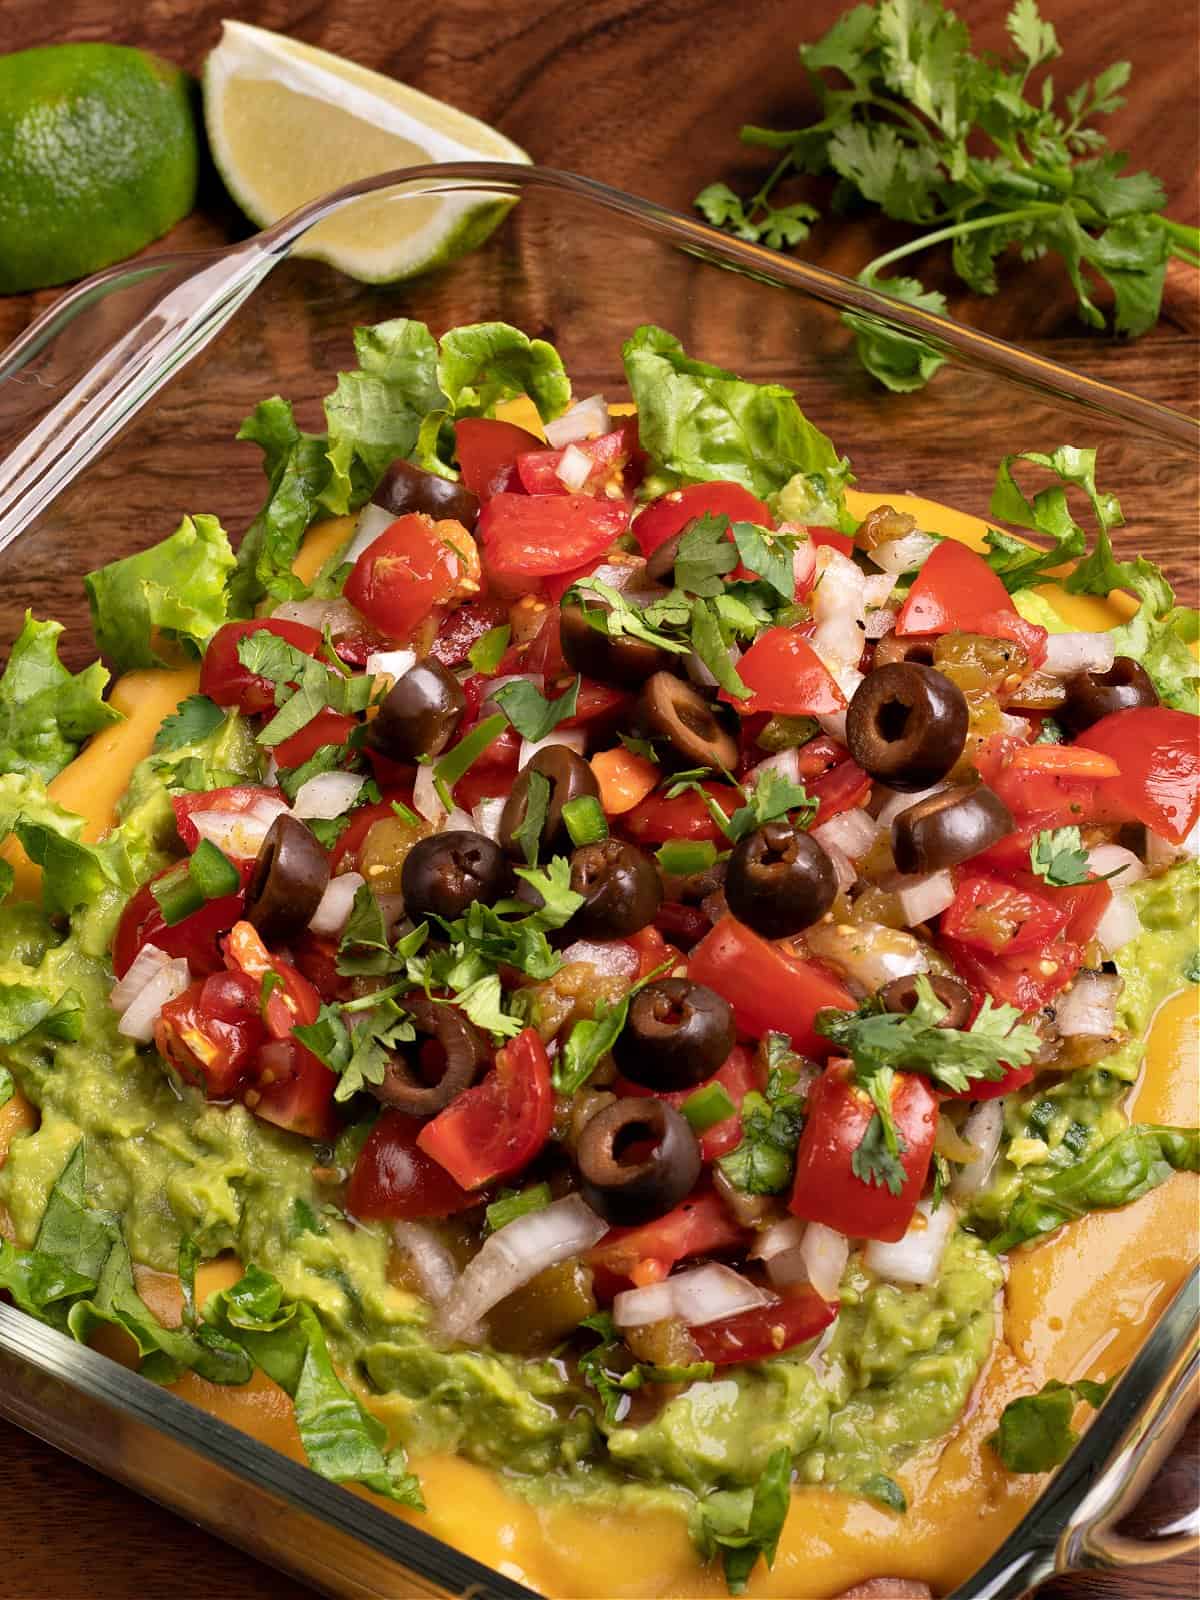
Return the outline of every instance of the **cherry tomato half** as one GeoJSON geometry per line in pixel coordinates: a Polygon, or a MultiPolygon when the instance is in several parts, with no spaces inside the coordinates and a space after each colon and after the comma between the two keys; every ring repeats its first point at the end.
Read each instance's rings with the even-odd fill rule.
{"type": "Polygon", "coordinates": [[[836,1319],[840,1304],[824,1300],[811,1286],[804,1285],[790,1291],[776,1304],[754,1308],[721,1320],[692,1328],[690,1333],[702,1359],[719,1366],[768,1358],[803,1344],[816,1337],[836,1319]]]}
{"type": "Polygon", "coordinates": [[[525,452],[541,450],[543,443],[536,435],[513,423],[496,419],[464,418],[455,423],[456,450],[464,485],[484,500],[501,490],[512,489],[518,480],[515,465],[518,456],[525,452]]]}
{"type": "Polygon", "coordinates": [[[320,1007],[320,999],[315,987],[292,965],[268,951],[258,932],[250,922],[242,921],[235,924],[225,942],[226,963],[230,970],[240,972],[257,984],[265,1028],[273,1039],[287,1038],[297,1023],[306,1025],[316,1020],[320,1007]],[[265,1000],[261,1000],[264,980],[272,973],[277,980],[265,1000]]]}
{"type": "Polygon", "coordinates": [[[692,485],[671,491],[648,504],[635,519],[632,530],[643,555],[647,556],[694,520],[706,514],[727,516],[732,521],[746,521],[771,529],[776,525],[768,507],[740,485],[724,481],[713,481],[692,485]]]}
{"type": "Polygon", "coordinates": [[[276,635],[306,655],[316,657],[322,645],[322,634],[316,629],[294,621],[263,618],[223,624],[214,634],[208,644],[201,667],[199,691],[222,706],[236,706],[247,715],[264,713],[275,708],[275,684],[244,666],[238,656],[238,643],[253,634],[266,633],[276,635]]]}
{"type": "Polygon", "coordinates": [[[362,1148],[347,1187],[346,1204],[351,1214],[362,1219],[387,1218],[419,1219],[449,1216],[479,1203],[481,1196],[462,1190],[445,1169],[418,1147],[417,1137],[424,1125],[420,1120],[389,1109],[379,1117],[362,1148]]]}
{"type": "Polygon", "coordinates": [[[748,1232],[734,1221],[714,1190],[702,1188],[663,1217],[637,1227],[613,1228],[586,1254],[589,1264],[617,1278],[653,1281],[665,1277],[677,1261],[732,1249],[742,1244],[748,1232]],[[649,1271],[642,1270],[649,1263],[649,1271]]]}
{"type": "Polygon", "coordinates": [[[788,1035],[798,1053],[823,1059],[830,1051],[829,1041],[813,1030],[816,1013],[825,1006],[853,1010],[856,1003],[841,982],[821,965],[793,958],[731,916],[725,916],[691,952],[688,961],[688,976],[720,993],[732,1004],[739,1031],[756,1038],[773,1031],[788,1035]]]}
{"type": "Polygon", "coordinates": [[[328,1141],[335,1135],[337,1126],[333,1096],[338,1081],[336,1075],[294,1037],[270,1039],[256,1054],[248,1069],[242,1092],[243,1101],[256,1117],[311,1140],[328,1141]]]}
{"type": "Polygon", "coordinates": [[[574,571],[605,554],[628,525],[628,507],[624,500],[611,501],[578,494],[528,496],[501,492],[484,506],[478,525],[484,566],[490,578],[507,591],[527,590],[538,585],[539,579],[574,571]]]}
{"type": "Polygon", "coordinates": [[[1080,734],[1076,744],[1114,757],[1120,769],[1120,774],[1098,785],[1116,805],[1173,843],[1180,844],[1195,825],[1200,812],[1200,724],[1194,716],[1162,705],[1118,711],[1100,720],[1080,734]]]}
{"type": "Polygon", "coordinates": [[[1020,618],[1002,582],[980,555],[950,538],[937,545],[923,565],[899,613],[895,631],[901,636],[962,631],[1012,639],[1026,649],[1031,668],[1040,665],[1045,656],[1046,629],[1020,618]]]}
{"type": "MultiPolygon", "coordinates": [[[[620,818],[621,825],[630,838],[641,844],[658,845],[676,839],[726,843],[725,837],[698,793],[689,789],[671,799],[660,789],[651,793],[620,818]]],[[[728,816],[739,807],[740,801],[736,791],[729,786],[708,780],[701,784],[704,790],[728,816]]]]}
{"type": "Polygon", "coordinates": [[[463,1093],[422,1128],[417,1140],[419,1148],[439,1163],[463,1189],[477,1189],[494,1179],[522,1170],[547,1142],[552,1127],[554,1098],[545,1049],[535,1029],[527,1028],[498,1051],[493,1066],[481,1083],[463,1093]]]}
{"type": "Polygon", "coordinates": [[[241,973],[220,972],[192,983],[180,996],[164,1005],[155,1029],[155,1045],[161,1055],[174,1066],[185,1080],[203,1088],[209,1100],[231,1100],[266,1035],[260,1013],[259,984],[241,973]]]}
{"type": "Polygon", "coordinates": [[[453,521],[434,522],[430,517],[415,512],[397,519],[360,554],[345,583],[345,596],[371,623],[392,639],[405,644],[435,608],[448,601],[466,578],[471,577],[469,560],[474,543],[461,524],[453,521]]]}

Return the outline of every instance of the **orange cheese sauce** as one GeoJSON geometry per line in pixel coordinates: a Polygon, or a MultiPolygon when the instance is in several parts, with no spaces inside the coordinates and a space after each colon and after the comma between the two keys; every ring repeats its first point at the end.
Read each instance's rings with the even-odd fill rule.
{"type": "MultiPolygon", "coordinates": [[[[923,1580],[940,1593],[964,1581],[1013,1528],[1044,1487],[1043,1477],[1010,1475],[985,1443],[1007,1401],[1049,1379],[1107,1378],[1126,1364],[1187,1274],[1198,1250],[1194,1179],[1178,1175],[1123,1211],[1095,1213],[1011,1258],[999,1339],[966,1413],[949,1437],[923,1448],[898,1473],[911,1509],[900,1517],[863,1500],[820,1489],[798,1489],[772,1571],[759,1564],[748,1585],[751,1596],[823,1598],[878,1574],[923,1580]]],[[[727,1593],[720,1570],[700,1567],[682,1519],[669,1511],[533,1506],[508,1493],[499,1477],[459,1458],[436,1456],[417,1460],[428,1512],[394,1511],[482,1562],[558,1600],[590,1600],[593,1596],[695,1600],[727,1593]]],[[[113,700],[129,720],[98,735],[49,788],[55,800],[85,816],[88,839],[106,830],[133,765],[147,752],[162,716],[195,687],[195,671],[131,674],[114,687],[113,700]]],[[[1194,995],[1181,992],[1161,1008],[1151,1031],[1143,1073],[1126,1106],[1133,1120],[1190,1125],[1200,1096],[1200,1044],[1194,995]]],[[[243,1388],[222,1388],[188,1374],[175,1391],[300,1462],[304,1459],[287,1397],[260,1373],[243,1388]]],[[[921,525],[979,547],[985,523],[918,497],[851,493],[847,499],[857,517],[884,500],[915,515],[921,525]]],[[[1084,630],[1114,624],[1132,608],[1125,595],[1105,602],[1042,589],[1071,624],[1084,630]]],[[[348,534],[347,518],[310,533],[296,570],[309,579],[348,534]]],[[[139,1290],[165,1322],[179,1321],[179,1294],[174,1277],[138,1269],[139,1290]]],[[[0,1162],[12,1138],[34,1124],[34,1114],[19,1094],[0,1110],[0,1162]]],[[[239,1264],[225,1258],[199,1269],[200,1299],[236,1280],[239,1264]]],[[[18,880],[24,893],[36,894],[38,871],[25,861],[18,880]]]]}

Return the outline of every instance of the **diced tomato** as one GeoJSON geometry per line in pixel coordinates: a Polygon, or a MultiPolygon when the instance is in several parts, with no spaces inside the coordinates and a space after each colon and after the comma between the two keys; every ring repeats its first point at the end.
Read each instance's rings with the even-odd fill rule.
{"type": "Polygon", "coordinates": [[[346,1207],[353,1216],[364,1219],[399,1218],[412,1220],[442,1217],[457,1213],[479,1203],[482,1196],[462,1190],[446,1170],[419,1147],[417,1141],[424,1122],[395,1110],[386,1110],[377,1120],[361,1150],[352,1173],[346,1195],[346,1207]]]}
{"type": "Polygon", "coordinates": [[[870,794],[872,781],[866,772],[848,757],[826,774],[813,780],[806,785],[810,797],[818,800],[819,808],[809,827],[819,827],[832,817],[865,804],[870,794]]]}
{"type": "Polygon", "coordinates": [[[1022,887],[985,874],[974,873],[959,881],[955,899],[942,916],[941,930],[945,935],[993,954],[1018,952],[1038,948],[1052,941],[1065,927],[1069,912],[1032,888],[1022,887]]]}
{"type": "Polygon", "coordinates": [[[665,1276],[681,1259],[735,1249],[745,1241],[748,1232],[734,1221],[714,1191],[702,1188],[661,1218],[636,1227],[612,1228],[587,1255],[588,1264],[619,1279],[631,1279],[643,1263],[654,1263],[650,1273],[642,1275],[652,1282],[665,1276]]]}
{"type": "Polygon", "coordinates": [[[855,548],[853,538],[826,527],[807,526],[807,532],[812,544],[818,548],[823,546],[832,548],[848,557],[852,556],[855,548]]]}
{"type": "MultiPolygon", "coordinates": [[[[699,794],[690,789],[670,799],[661,789],[653,792],[621,817],[622,828],[639,844],[659,845],[674,839],[726,843],[725,836],[710,814],[699,794]]],[[[739,807],[740,800],[736,791],[729,786],[708,780],[701,785],[728,816],[739,807]]]]}
{"type": "Polygon", "coordinates": [[[510,490],[518,479],[514,464],[522,453],[543,448],[543,443],[536,435],[513,423],[495,419],[463,418],[455,422],[455,439],[462,480],[466,487],[485,500],[501,490],[510,490]]]}
{"type": "Polygon", "coordinates": [[[266,1035],[260,1012],[259,984],[241,973],[220,972],[195,981],[177,998],[166,1003],[155,1026],[155,1045],[161,1055],[172,1064],[185,1080],[204,1089],[209,1100],[231,1100],[266,1035]]]}
{"type": "Polygon", "coordinates": [[[1078,945],[1086,945],[1094,936],[1098,925],[1112,899],[1112,890],[1109,883],[1102,881],[1090,881],[1083,884],[1059,887],[1048,892],[1054,904],[1062,909],[1066,917],[1063,935],[1068,942],[1078,945]]]}
{"type": "Polygon", "coordinates": [[[238,656],[238,644],[242,639],[258,633],[268,633],[279,637],[306,655],[315,657],[323,644],[322,634],[316,629],[297,622],[266,617],[223,624],[214,634],[206,647],[199,680],[199,691],[222,706],[236,706],[246,714],[264,713],[274,708],[275,686],[269,679],[252,672],[242,664],[238,656]]]}
{"type": "MultiPolygon", "coordinates": [[[[561,722],[558,726],[564,729],[587,728],[593,736],[602,737],[605,726],[615,723],[623,727],[628,726],[628,717],[633,705],[633,696],[627,691],[583,677],[580,683],[575,713],[561,722]]],[[[557,695],[562,692],[562,686],[547,686],[547,694],[557,695]]]]}
{"type": "Polygon", "coordinates": [[[336,655],[347,665],[364,668],[369,655],[394,648],[394,641],[386,634],[371,626],[364,619],[333,635],[332,641],[336,655]]]}
{"type": "Polygon", "coordinates": [[[259,1118],[291,1132],[316,1141],[330,1141],[336,1133],[337,1123],[333,1098],[338,1078],[308,1049],[293,1037],[271,1039],[259,1050],[248,1071],[242,1093],[244,1104],[259,1118]]]}
{"type": "Polygon", "coordinates": [[[950,538],[937,545],[920,570],[897,617],[895,632],[901,636],[962,631],[1012,639],[1024,647],[1032,668],[1041,664],[1045,656],[1046,630],[1019,617],[1002,582],[980,555],[950,538]]]}
{"type": "Polygon", "coordinates": [[[893,1120],[901,1141],[898,1159],[905,1173],[899,1193],[893,1194],[887,1184],[868,1181],[856,1175],[851,1162],[876,1112],[870,1097],[852,1082],[853,1064],[840,1059],[831,1063],[810,1090],[807,1117],[797,1150],[795,1179],[789,1207],[794,1215],[821,1223],[850,1236],[894,1242],[904,1235],[921,1195],[931,1159],[938,1118],[938,1100],[924,1078],[897,1071],[892,1085],[891,1104],[893,1120]]]}
{"type": "Polygon", "coordinates": [[[357,808],[352,815],[352,819],[333,845],[330,855],[331,874],[337,875],[347,860],[352,860],[357,867],[359,853],[367,835],[376,822],[396,816],[390,803],[382,801],[357,808]]]}
{"type": "Polygon", "coordinates": [[[1111,803],[1123,809],[1129,819],[1140,821],[1175,844],[1182,843],[1196,823],[1200,810],[1200,724],[1193,715],[1164,706],[1120,710],[1098,721],[1078,736],[1077,745],[1114,757],[1121,772],[1101,785],[1111,803]]]}
{"type": "Polygon", "coordinates": [[[193,813],[213,811],[237,815],[247,812],[263,799],[285,801],[282,791],[276,787],[254,786],[247,785],[226,787],[204,792],[173,795],[171,799],[180,838],[189,852],[194,851],[199,844],[201,836],[191,819],[193,813]]]}
{"type": "Polygon", "coordinates": [[[771,943],[731,916],[723,917],[693,950],[688,959],[688,976],[720,993],[732,1004],[739,1031],[756,1038],[773,1031],[788,1035],[798,1053],[824,1058],[830,1051],[829,1041],[814,1031],[813,1023],[818,1010],[827,1007],[855,1010],[855,1002],[842,983],[825,968],[813,962],[789,957],[780,946],[771,943]]]}
{"type": "Polygon", "coordinates": [[[197,911],[170,927],[165,922],[148,882],[132,896],[122,913],[113,942],[112,956],[113,972],[118,979],[123,977],[144,945],[153,944],[169,956],[187,958],[194,976],[199,977],[221,971],[225,965],[219,939],[243,916],[244,892],[209,901],[197,911]]]}
{"type": "Polygon", "coordinates": [[[650,925],[639,930],[625,940],[637,953],[639,959],[638,980],[649,976],[679,953],[667,942],[657,927],[650,925]]]}
{"type": "Polygon", "coordinates": [[[834,713],[846,707],[845,696],[810,644],[795,627],[776,627],[765,631],[738,662],[738,671],[747,687],[754,691],[748,700],[740,700],[722,688],[717,698],[734,706],[741,715],[769,712],[787,715],[817,715],[834,713]]]}
{"type": "MultiPolygon", "coordinates": [[[[582,491],[594,493],[619,472],[628,459],[627,437],[623,431],[616,430],[597,438],[578,442],[575,447],[592,461],[589,475],[580,487],[582,491]]],[[[516,467],[521,484],[528,495],[561,494],[571,492],[557,473],[566,449],[543,449],[526,452],[516,458],[516,467]]]]}
{"type": "Polygon", "coordinates": [[[561,613],[557,607],[549,607],[538,630],[523,649],[518,665],[501,670],[518,670],[542,674],[545,678],[554,679],[564,675],[568,670],[565,658],[562,652],[560,627],[561,613]]]}
{"type": "Polygon", "coordinates": [[[803,1285],[791,1290],[776,1304],[751,1309],[721,1320],[692,1328],[690,1333],[702,1359],[719,1366],[768,1358],[813,1340],[836,1319],[839,1304],[824,1300],[811,1286],[803,1285]]]}
{"type": "Polygon", "coordinates": [[[624,502],[599,499],[577,494],[528,496],[498,493],[484,506],[478,525],[484,565],[490,578],[507,591],[526,591],[537,586],[541,578],[575,570],[606,553],[628,525],[628,505],[624,502]]]}
{"type": "Polygon", "coordinates": [[[490,600],[481,600],[456,607],[444,616],[429,651],[430,656],[449,669],[466,664],[471,648],[491,629],[505,623],[508,618],[508,607],[499,602],[490,600]]]}
{"type": "Polygon", "coordinates": [[[327,1002],[352,998],[353,988],[351,979],[337,972],[338,940],[306,932],[298,939],[294,940],[291,946],[294,964],[299,972],[313,985],[322,1001],[327,1002]]]}
{"type": "Polygon", "coordinates": [[[416,513],[398,518],[360,554],[346,581],[344,595],[372,624],[394,640],[405,644],[435,608],[447,602],[467,580],[474,581],[468,564],[474,542],[457,522],[434,522],[430,517],[416,513]]]}
{"type": "Polygon", "coordinates": [[[497,1052],[494,1064],[482,1082],[463,1093],[421,1129],[417,1142],[421,1150],[440,1164],[463,1189],[477,1189],[492,1180],[522,1170],[547,1143],[553,1122],[554,1097],[545,1049],[535,1029],[527,1028],[497,1052]]]}
{"type": "Polygon", "coordinates": [[[358,725],[357,719],[325,708],[294,734],[275,746],[272,753],[279,768],[284,769],[298,767],[311,758],[318,749],[326,745],[345,747],[350,735],[358,725]]]}
{"type": "Polygon", "coordinates": [[[688,951],[708,932],[712,924],[709,918],[699,906],[685,904],[681,902],[663,901],[655,918],[654,926],[683,951],[688,951]]]}
{"type": "Polygon", "coordinates": [[[1083,952],[1077,944],[1060,939],[1039,949],[1010,955],[987,954],[955,939],[942,936],[937,942],[969,986],[980,995],[990,994],[996,1001],[1014,1005],[1024,1013],[1030,1013],[1044,1006],[1073,979],[1082,964],[1083,952]]]}
{"type": "Polygon", "coordinates": [[[774,520],[768,507],[740,485],[722,480],[691,485],[671,491],[648,504],[635,519],[632,530],[643,555],[647,556],[694,520],[706,514],[727,516],[731,522],[746,521],[768,528],[774,528],[774,520]]]}
{"type": "Polygon", "coordinates": [[[652,1091],[622,1078],[617,1079],[616,1091],[620,1096],[643,1097],[654,1095],[679,1110],[692,1095],[699,1093],[710,1084],[720,1084],[736,1108],[735,1113],[706,1130],[699,1138],[701,1154],[705,1162],[711,1162],[735,1149],[742,1139],[741,1106],[747,1094],[763,1088],[765,1079],[753,1053],[744,1046],[736,1045],[717,1072],[709,1080],[691,1089],[671,1092],[652,1091]]]}
{"type": "Polygon", "coordinates": [[[259,985],[260,998],[266,976],[272,972],[277,980],[261,1007],[266,1030],[275,1039],[287,1038],[297,1023],[306,1025],[316,1020],[320,1007],[319,995],[314,987],[294,966],[268,951],[256,929],[247,920],[236,923],[225,941],[226,963],[230,970],[240,972],[259,985]]]}

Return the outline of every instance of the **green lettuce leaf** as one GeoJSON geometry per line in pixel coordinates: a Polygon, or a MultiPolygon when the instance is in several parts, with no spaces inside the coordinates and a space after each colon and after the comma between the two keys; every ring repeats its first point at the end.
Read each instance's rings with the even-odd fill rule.
{"type": "Polygon", "coordinates": [[[260,403],[241,426],[235,438],[260,445],[269,486],[266,502],[244,535],[238,551],[236,570],[230,581],[230,612],[236,616],[250,616],[258,600],[268,594],[279,601],[303,595],[305,587],[290,571],[308,526],[322,513],[322,497],[332,475],[326,437],[302,432],[295,422],[291,403],[276,395],[260,403]]]}
{"type": "Polygon", "coordinates": [[[58,641],[63,626],[55,621],[38,622],[28,610],[22,630],[12,647],[7,665],[0,679],[0,773],[33,773],[49,782],[74,756],[83,740],[100,729],[121,720],[121,714],[101,698],[110,675],[99,661],[74,675],[58,659],[58,641]]]}
{"type": "Polygon", "coordinates": [[[696,1503],[688,1529],[702,1556],[709,1559],[720,1552],[730,1594],[744,1594],[749,1577],[761,1554],[769,1567],[773,1562],[790,1503],[791,1459],[786,1446],[772,1452],[762,1476],[753,1488],[717,1490],[696,1503]]]}
{"type": "Polygon", "coordinates": [[[1017,1473],[1039,1473],[1049,1471],[1063,1462],[1079,1439],[1071,1424],[1077,1403],[1082,1401],[1094,1407],[1101,1405],[1115,1381],[1115,1377],[1102,1384],[1083,1379],[1071,1385],[1050,1379],[1037,1394],[1019,1397],[1005,1405],[997,1428],[987,1440],[1009,1471],[1017,1473]]]}
{"type": "Polygon", "coordinates": [[[791,392],[780,385],[749,383],[720,368],[689,357],[673,334],[648,324],[638,329],[622,348],[626,374],[638,411],[640,441],[658,469],[693,481],[734,480],[762,499],[779,494],[797,474],[820,477],[824,496],[837,516],[843,515],[848,468],[828,438],[805,418],[791,392]]]}
{"type": "Polygon", "coordinates": [[[155,546],[91,572],[85,578],[96,642],[101,653],[119,670],[168,665],[156,648],[156,633],[179,641],[198,656],[227,615],[226,580],[236,564],[227,536],[215,516],[184,517],[176,532],[155,546]]]}
{"type": "Polygon", "coordinates": [[[453,328],[442,337],[436,375],[456,416],[491,415],[498,403],[525,393],[532,399],[543,421],[559,416],[570,403],[570,385],[557,350],[544,340],[532,339],[516,328],[501,322],[487,322],[453,328]]]}
{"type": "Polygon", "coordinates": [[[47,796],[40,779],[27,775],[0,775],[0,841],[14,833],[30,859],[42,868],[43,902],[48,915],[68,915],[78,907],[133,887],[126,879],[117,852],[104,846],[94,846],[82,842],[83,818],[60,807],[47,796]]]}
{"type": "Polygon", "coordinates": [[[358,370],[339,374],[336,389],[325,401],[331,479],[320,496],[324,508],[336,514],[345,513],[368,498],[380,476],[391,461],[408,456],[415,446],[423,417],[444,405],[439,383],[437,347],[425,324],[401,317],[371,327],[358,327],[353,333],[358,370]]]}

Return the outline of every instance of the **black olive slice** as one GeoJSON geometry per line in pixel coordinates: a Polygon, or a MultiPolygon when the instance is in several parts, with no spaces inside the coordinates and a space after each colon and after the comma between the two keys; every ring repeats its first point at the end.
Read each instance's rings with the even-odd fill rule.
{"type": "Polygon", "coordinates": [[[613,1046],[613,1057],[620,1071],[630,1081],[658,1092],[672,1092],[693,1087],[712,1077],[729,1055],[736,1038],[732,1009],[727,1001],[707,986],[682,978],[663,978],[646,986],[633,997],[625,1025],[613,1046]]]}
{"type": "Polygon", "coordinates": [[[480,499],[460,481],[447,479],[399,459],[386,469],[372,496],[372,502],[397,516],[421,512],[437,520],[448,519],[458,521],[469,531],[474,530],[480,511],[480,499]]]}
{"type": "Polygon", "coordinates": [[[658,912],[662,897],[661,881],[655,863],[633,844],[611,838],[577,848],[570,858],[570,887],[584,897],[584,903],[570,919],[569,933],[585,939],[614,939],[630,935],[647,926],[658,912]]]}
{"type": "Polygon", "coordinates": [[[652,735],[665,737],[687,765],[730,770],[737,764],[738,746],[735,736],[722,726],[713,707],[696,688],[670,673],[659,671],[646,682],[639,701],[641,720],[652,735]]]}
{"type": "Polygon", "coordinates": [[[782,818],[762,825],[737,843],[730,857],[725,882],[726,899],[733,916],[772,940],[797,933],[818,921],[831,906],[837,892],[837,874],[831,858],[815,839],[794,823],[782,818]]]}
{"type": "Polygon", "coordinates": [[[1014,819],[1002,800],[985,785],[973,787],[952,786],[930,796],[899,813],[892,822],[892,846],[896,868],[903,874],[931,873],[957,864],[983,851],[1014,830],[1014,819]]]}
{"type": "Polygon", "coordinates": [[[650,1097],[627,1097],[599,1111],[584,1125],[576,1150],[581,1194],[594,1211],[615,1226],[634,1226],[666,1214],[690,1193],[700,1175],[701,1157],[696,1137],[685,1118],[666,1102],[650,1097]]]}
{"type": "Polygon", "coordinates": [[[430,915],[452,920],[462,915],[472,901],[492,902],[506,894],[511,884],[511,874],[507,860],[493,839],[468,830],[452,830],[419,840],[406,855],[401,872],[401,887],[407,916],[415,922],[430,915]]]}
{"type": "Polygon", "coordinates": [[[261,843],[245,893],[245,915],[265,939],[285,941],[303,933],[317,909],[330,879],[329,858],[305,823],[287,812],[276,818],[261,843]]]}
{"type": "MultiPolygon", "coordinates": [[[[672,661],[680,658],[648,642],[625,634],[609,635],[591,626],[581,602],[563,600],[560,617],[560,639],[564,658],[572,669],[598,681],[630,688],[638,688],[655,672],[669,669],[672,661]]],[[[589,596],[587,610],[606,609],[602,602],[589,596]]]]}
{"type": "Polygon", "coordinates": [[[456,678],[437,659],[429,658],[416,664],[398,678],[380,705],[377,713],[368,726],[367,741],[370,747],[389,759],[400,762],[415,761],[418,757],[441,754],[452,741],[466,708],[465,694],[456,678]]]}
{"type": "Polygon", "coordinates": [[[866,676],[851,699],[846,718],[847,743],[853,758],[871,777],[903,792],[915,792],[937,782],[951,770],[963,752],[969,723],[968,707],[962,691],[941,673],[930,667],[905,660],[878,667],[866,676]]]}
{"type": "Polygon", "coordinates": [[[554,850],[569,847],[569,837],[562,815],[563,807],[571,800],[585,795],[599,798],[599,786],[588,762],[569,746],[552,744],[539,749],[517,776],[501,816],[499,832],[501,844],[512,858],[522,862],[525,858],[523,846],[516,836],[525,821],[529,795],[531,774],[538,773],[551,784],[546,816],[541,830],[540,843],[546,850],[554,850]]]}
{"type": "Polygon", "coordinates": [[[441,1111],[473,1084],[479,1071],[491,1058],[484,1036],[459,1009],[451,1005],[434,1001],[419,990],[404,997],[404,1007],[412,1017],[418,1032],[435,1038],[445,1054],[445,1067],[437,1083],[426,1083],[400,1054],[394,1055],[387,1065],[383,1082],[372,1087],[372,1092],[382,1103],[414,1116],[431,1116],[441,1111]]]}
{"type": "MultiPolygon", "coordinates": [[[[935,996],[946,1008],[946,1014],[937,1025],[943,1028],[964,1029],[969,1021],[971,1012],[971,995],[966,985],[958,979],[950,976],[925,974],[935,996]]],[[[879,997],[885,1011],[906,1014],[913,1012],[918,1000],[916,975],[907,975],[892,980],[880,989],[879,997]]]]}
{"type": "Polygon", "coordinates": [[[1084,671],[1067,679],[1065,700],[1054,712],[1055,718],[1073,735],[1077,735],[1103,718],[1118,711],[1158,705],[1159,698],[1152,681],[1142,665],[1130,657],[1118,656],[1109,670],[1103,673],[1084,671]]]}

